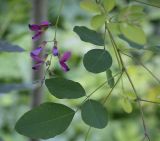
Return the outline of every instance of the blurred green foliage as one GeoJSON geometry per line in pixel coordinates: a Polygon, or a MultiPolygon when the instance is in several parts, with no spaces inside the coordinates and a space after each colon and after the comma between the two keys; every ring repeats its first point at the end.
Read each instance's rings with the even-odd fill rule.
{"type": "MultiPolygon", "coordinates": [[[[0,36],[1,40],[7,40],[13,44],[17,44],[25,49],[26,53],[0,53],[0,88],[4,84],[24,84],[32,84],[31,79],[31,60],[29,54],[32,44],[31,35],[28,29],[28,24],[31,20],[31,12],[32,8],[31,1],[11,0],[0,0],[0,36]]],[[[62,75],[72,80],[80,82],[85,88],[87,93],[91,92],[106,79],[106,74],[95,75],[87,72],[82,64],[82,58],[83,54],[90,49],[96,47],[87,43],[81,42],[77,36],[73,31],[73,27],[76,25],[88,25],[92,15],[80,9],[79,4],[80,1],[71,0],[66,2],[60,20],[57,39],[62,50],[72,50],[73,55],[69,64],[71,69],[67,74],[63,74],[59,69],[59,66],[55,66],[55,72],[60,75],[62,75]]],[[[139,110],[135,102],[132,102],[133,112],[130,114],[125,113],[120,105],[121,97],[132,93],[132,90],[126,78],[123,76],[123,82],[125,86],[124,90],[122,89],[121,82],[113,92],[112,96],[107,103],[106,106],[110,114],[109,119],[110,119],[109,124],[105,129],[101,130],[92,129],[88,137],[88,141],[94,140],[95,141],[107,141],[105,140],[114,141],[139,141],[143,136],[143,130],[141,124],[139,110]]],[[[14,127],[16,120],[25,112],[30,108],[30,101],[31,97],[30,94],[32,89],[28,88],[27,90],[13,90],[7,93],[0,92],[0,141],[27,141],[27,138],[22,136],[15,132],[14,127]]],[[[135,84],[138,92],[142,98],[160,102],[160,87],[153,78],[139,65],[134,61],[124,56],[125,62],[135,84]]],[[[140,4],[144,9],[146,16],[142,23],[143,28],[148,38],[147,45],[155,45],[160,44],[159,36],[160,34],[160,9],[150,7],[140,4]]],[[[160,122],[159,124],[160,116],[160,106],[148,103],[143,103],[143,107],[145,115],[145,119],[148,127],[149,133],[153,141],[160,141],[160,122]]],[[[82,121],[79,114],[77,114],[72,124],[64,134],[48,141],[83,141],[88,128],[82,121]]],[[[159,69],[160,71],[159,52],[154,53],[147,51],[137,51],[133,50],[132,53],[137,58],[143,62],[160,79],[159,69]]],[[[49,1],[48,7],[48,20],[54,23],[57,16],[58,7],[61,1],[56,1],[49,1]]],[[[66,100],[58,100],[54,97],[50,95],[46,89],[44,96],[44,101],[48,100],[58,102],[65,103],[72,106],[75,106],[79,104],[79,100],[74,100],[70,103],[66,100]]],[[[101,100],[100,99],[107,94],[110,90],[108,86],[105,86],[97,92],[92,98],[101,100]]],[[[120,9],[124,7],[128,4],[128,0],[116,0],[117,4],[112,14],[114,14],[120,9]]],[[[52,39],[54,28],[47,32],[46,39],[52,39]]],[[[114,62],[113,73],[117,71],[115,57],[113,61],[114,62]]],[[[127,45],[118,39],[117,40],[121,46],[127,45]]],[[[111,45],[109,42],[106,46],[111,50],[111,45]]],[[[53,46],[51,43],[48,48],[53,46]]]]}

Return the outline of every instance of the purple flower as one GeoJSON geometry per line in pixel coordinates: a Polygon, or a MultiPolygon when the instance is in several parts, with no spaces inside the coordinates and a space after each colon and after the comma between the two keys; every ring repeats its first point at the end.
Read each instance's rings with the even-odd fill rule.
{"type": "Polygon", "coordinates": [[[47,58],[48,54],[44,54],[46,55],[42,57],[41,54],[41,53],[43,50],[43,49],[45,46],[47,42],[43,41],[45,42],[42,42],[42,44],[30,53],[31,58],[37,63],[32,67],[32,69],[37,70],[38,70],[43,63],[44,63],[47,58]]]}
{"type": "Polygon", "coordinates": [[[66,72],[70,70],[66,63],[70,58],[71,56],[71,52],[65,52],[62,56],[61,58],[60,56],[59,62],[61,66],[62,69],[66,72]]]}
{"type": "Polygon", "coordinates": [[[59,54],[58,49],[55,45],[52,50],[52,52],[54,56],[58,56],[59,54]]]}
{"type": "Polygon", "coordinates": [[[30,30],[35,32],[35,35],[31,38],[34,40],[40,39],[39,38],[43,33],[51,24],[47,21],[44,21],[39,24],[29,24],[29,28],[30,30]]]}

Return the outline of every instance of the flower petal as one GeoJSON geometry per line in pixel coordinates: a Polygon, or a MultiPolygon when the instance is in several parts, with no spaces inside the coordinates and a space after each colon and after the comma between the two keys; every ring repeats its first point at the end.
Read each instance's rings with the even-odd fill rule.
{"type": "Polygon", "coordinates": [[[54,56],[58,56],[59,54],[58,49],[55,45],[52,50],[52,52],[54,56]]]}
{"type": "Polygon", "coordinates": [[[62,68],[64,72],[66,72],[70,70],[68,66],[63,62],[60,62],[61,68],[62,68]]]}
{"type": "Polygon", "coordinates": [[[31,56],[33,60],[37,62],[37,63],[41,63],[45,61],[44,60],[38,56],[31,56]]]}
{"type": "Polygon", "coordinates": [[[37,56],[42,52],[43,48],[42,47],[38,47],[30,53],[31,57],[33,56],[37,56]]]}
{"type": "Polygon", "coordinates": [[[29,24],[29,29],[33,31],[37,31],[41,29],[42,28],[38,25],[34,24],[30,25],[32,24],[29,24]]]}
{"type": "Polygon", "coordinates": [[[31,38],[34,40],[40,39],[39,38],[43,32],[41,31],[40,31],[36,32],[36,34],[31,38]]]}
{"type": "Polygon", "coordinates": [[[51,25],[52,24],[47,21],[44,21],[40,23],[40,27],[42,28],[43,27],[47,27],[51,25]]]}
{"type": "Polygon", "coordinates": [[[66,62],[68,59],[69,61],[69,59],[71,56],[71,52],[67,51],[69,52],[65,52],[60,59],[60,62],[66,62]]]}

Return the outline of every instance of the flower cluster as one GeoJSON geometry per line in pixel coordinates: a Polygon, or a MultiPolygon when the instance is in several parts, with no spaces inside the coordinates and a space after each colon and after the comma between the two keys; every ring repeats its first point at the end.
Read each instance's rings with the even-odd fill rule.
{"type": "MultiPolygon", "coordinates": [[[[42,51],[43,51],[45,47],[48,42],[47,41],[43,41],[35,50],[31,51],[30,55],[32,59],[36,62],[34,66],[33,65],[32,69],[37,70],[41,67],[41,65],[45,64],[47,65],[51,63],[50,61],[52,60],[47,60],[49,54],[44,54],[43,56],[42,51]]],[[[69,51],[65,52],[61,55],[57,46],[57,42],[58,41],[54,40],[54,44],[52,50],[52,54],[50,54],[58,58],[59,62],[60,65],[63,71],[65,72],[69,71],[69,68],[66,62],[70,59],[71,55],[71,52],[69,51]]],[[[39,39],[41,35],[45,32],[45,30],[49,28],[50,25],[51,27],[51,25],[48,21],[44,21],[42,22],[38,25],[39,24],[29,24],[29,28],[30,30],[35,32],[35,35],[31,38],[34,40],[35,40],[39,39]]]]}

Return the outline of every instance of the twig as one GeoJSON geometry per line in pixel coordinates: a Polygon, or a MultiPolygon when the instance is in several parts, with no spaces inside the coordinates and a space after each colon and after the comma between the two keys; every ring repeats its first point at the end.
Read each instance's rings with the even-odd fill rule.
{"type": "Polygon", "coordinates": [[[144,2],[139,0],[135,0],[136,2],[144,4],[150,6],[158,8],[160,8],[160,6],[159,6],[152,4],[144,2]]]}
{"type": "Polygon", "coordinates": [[[148,134],[147,133],[146,124],[145,123],[143,110],[141,104],[139,100],[139,97],[136,90],[134,85],[126,68],[123,61],[121,56],[120,51],[115,41],[114,40],[113,36],[112,35],[112,34],[107,26],[106,27],[108,31],[109,35],[109,36],[115,47],[117,52],[120,59],[121,64],[124,70],[131,85],[133,89],[134,93],[135,94],[137,98],[137,102],[140,109],[141,117],[143,125],[144,131],[144,136],[148,138],[150,141],[148,134]]]}
{"type": "Polygon", "coordinates": [[[122,52],[123,51],[120,51],[121,53],[122,54],[129,57],[134,60],[139,64],[148,72],[152,75],[153,79],[154,77],[156,81],[157,80],[159,84],[160,82],[160,80],[154,75],[152,71],[147,68],[144,64],[135,58],[134,57],[122,52]]]}

